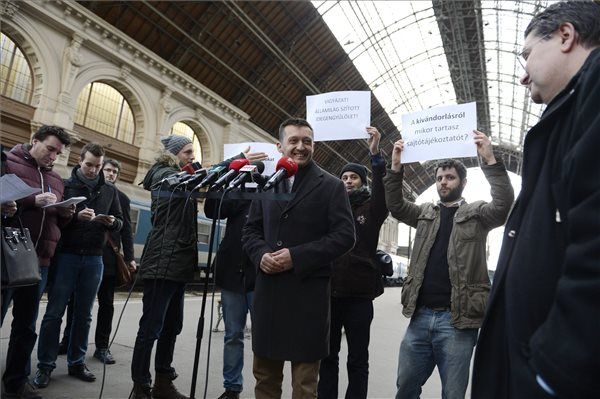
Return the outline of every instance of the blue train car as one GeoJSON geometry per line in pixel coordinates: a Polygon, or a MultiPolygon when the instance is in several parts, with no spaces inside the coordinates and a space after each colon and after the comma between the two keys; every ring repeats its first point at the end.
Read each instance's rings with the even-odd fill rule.
{"type": "MultiPolygon", "coordinates": [[[[136,260],[139,263],[147,237],[151,229],[151,221],[150,202],[131,199],[131,211],[132,229],[134,236],[134,249],[136,260]]],[[[209,242],[212,220],[207,218],[203,215],[199,214],[197,218],[198,230],[198,256],[200,267],[205,268],[208,254],[209,242]]],[[[220,227],[220,238],[224,232],[225,223],[221,220],[220,227]]],[[[216,244],[214,249],[216,250],[216,244]]]]}

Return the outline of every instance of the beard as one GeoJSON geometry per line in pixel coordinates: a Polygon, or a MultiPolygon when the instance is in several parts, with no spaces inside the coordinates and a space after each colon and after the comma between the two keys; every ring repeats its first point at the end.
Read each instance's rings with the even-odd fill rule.
{"type": "Polygon", "coordinates": [[[463,187],[460,185],[450,190],[447,194],[443,195],[441,191],[439,189],[438,192],[441,202],[452,202],[457,200],[461,198],[463,190],[463,187]]]}

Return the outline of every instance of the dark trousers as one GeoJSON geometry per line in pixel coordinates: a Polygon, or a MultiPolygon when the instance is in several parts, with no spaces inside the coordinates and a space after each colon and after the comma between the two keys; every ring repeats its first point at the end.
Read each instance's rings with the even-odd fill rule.
{"type": "Polygon", "coordinates": [[[372,300],[363,298],[332,298],[331,305],[331,315],[330,352],[329,356],[322,360],[319,373],[318,394],[318,399],[338,398],[339,353],[343,326],[345,332],[348,346],[347,370],[348,374],[348,385],[345,396],[346,399],[367,398],[369,365],[368,360],[369,356],[368,349],[370,338],[370,325],[373,318],[373,305],[372,300]]]}
{"type": "MultiPolygon", "coordinates": [[[[98,300],[98,308],[97,323],[95,333],[95,346],[99,349],[107,349],[109,345],[112,328],[112,323],[114,312],[114,302],[115,280],[115,276],[104,274],[97,294],[98,300]]],[[[66,324],[63,335],[63,341],[68,343],[73,315],[73,296],[68,303],[66,324]]]]}
{"type": "MultiPolygon", "coordinates": [[[[39,295],[38,297],[39,284],[10,289],[10,293],[12,297],[13,305],[12,309],[13,315],[13,320],[11,326],[11,330],[6,358],[6,365],[3,377],[4,389],[8,392],[16,392],[28,379],[30,367],[30,357],[36,342],[37,336],[35,329],[35,324],[37,316],[39,304],[39,295]]],[[[9,294],[6,290],[2,290],[2,301],[5,303],[9,294]]]]}
{"type": "Polygon", "coordinates": [[[135,383],[147,386],[151,384],[150,363],[154,341],[158,340],[155,358],[155,372],[162,374],[168,374],[170,378],[175,379],[176,373],[172,366],[173,355],[177,335],[181,332],[183,323],[183,315],[185,283],[166,280],[155,280],[145,279],[144,283],[143,300],[143,313],[139,323],[139,327],[134,348],[131,367],[132,379],[135,383]]]}

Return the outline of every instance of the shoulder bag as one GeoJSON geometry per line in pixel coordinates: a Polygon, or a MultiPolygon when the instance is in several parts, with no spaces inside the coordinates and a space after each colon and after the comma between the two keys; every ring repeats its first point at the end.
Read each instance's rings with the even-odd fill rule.
{"type": "Polygon", "coordinates": [[[128,285],[132,282],[132,274],[128,266],[125,261],[123,255],[119,251],[118,247],[112,240],[109,233],[107,231],[107,238],[109,245],[113,250],[115,255],[115,286],[120,287],[128,285]]]}
{"type": "Polygon", "coordinates": [[[20,227],[11,227],[1,226],[2,240],[1,246],[2,250],[1,284],[2,288],[9,287],[17,287],[37,284],[41,281],[41,277],[39,269],[39,263],[34,243],[31,239],[29,229],[23,227],[20,217],[19,220],[20,227]]]}

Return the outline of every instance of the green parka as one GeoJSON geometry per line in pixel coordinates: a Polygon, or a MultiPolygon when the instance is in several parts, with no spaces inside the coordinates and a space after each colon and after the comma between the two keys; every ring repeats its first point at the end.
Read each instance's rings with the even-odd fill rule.
{"type": "MultiPolygon", "coordinates": [[[[492,202],[477,201],[473,203],[463,202],[456,211],[447,254],[451,287],[451,324],[457,328],[479,328],[482,322],[490,289],[486,258],[486,238],[490,229],[503,225],[513,203],[514,193],[506,169],[500,161],[493,165],[482,165],[482,170],[491,186],[492,202]]],[[[389,170],[384,180],[388,208],[393,216],[400,221],[416,229],[414,244],[407,277],[404,282],[401,298],[405,317],[411,317],[415,311],[417,300],[424,277],[424,273],[431,248],[436,238],[439,227],[440,205],[429,203],[417,205],[404,199],[402,190],[403,168],[398,172],[389,170]]]]}

